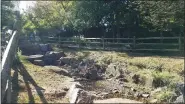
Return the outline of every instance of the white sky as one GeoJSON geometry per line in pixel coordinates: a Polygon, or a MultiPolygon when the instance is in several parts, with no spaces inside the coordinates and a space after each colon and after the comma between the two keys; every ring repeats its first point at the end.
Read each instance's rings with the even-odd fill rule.
{"type": "Polygon", "coordinates": [[[23,11],[25,11],[29,6],[33,6],[35,2],[36,1],[20,1],[19,8],[21,13],[23,13],[23,11]]]}

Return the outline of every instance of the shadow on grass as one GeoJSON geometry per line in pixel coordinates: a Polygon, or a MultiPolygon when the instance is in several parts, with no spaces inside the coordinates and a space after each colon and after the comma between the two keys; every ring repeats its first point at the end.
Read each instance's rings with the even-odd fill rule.
{"type": "Polygon", "coordinates": [[[36,91],[40,98],[42,102],[43,103],[47,103],[47,101],[44,96],[41,90],[45,90],[43,88],[39,87],[32,77],[27,71],[23,64],[21,63],[19,59],[15,60],[17,61],[13,67],[14,71],[15,71],[12,78],[12,85],[13,89],[12,96],[12,101],[13,103],[17,103],[18,99],[18,93],[19,93],[21,89],[20,90],[19,84],[18,75],[21,75],[23,78],[27,92],[28,92],[29,102],[30,103],[35,103],[33,94],[32,93],[31,89],[30,84],[32,84],[36,90],[36,91]]]}

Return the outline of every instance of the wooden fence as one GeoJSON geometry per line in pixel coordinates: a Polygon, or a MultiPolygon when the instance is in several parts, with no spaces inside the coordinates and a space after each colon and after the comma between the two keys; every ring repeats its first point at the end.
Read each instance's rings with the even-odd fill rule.
{"type": "Polygon", "coordinates": [[[15,31],[12,36],[9,42],[3,55],[2,61],[1,78],[1,104],[4,101],[6,101],[6,103],[11,103],[11,94],[12,90],[11,75],[11,70],[12,62],[15,58],[16,52],[18,41],[18,36],[17,31],[15,31]]]}
{"type": "Polygon", "coordinates": [[[138,38],[135,37],[131,38],[114,38],[116,39],[110,38],[78,38],[80,37],[75,38],[71,38],[55,37],[42,37],[42,40],[47,43],[58,43],[65,47],[75,47],[75,46],[79,48],[99,49],[110,50],[123,50],[142,51],[181,51],[182,53],[184,46],[184,38],[180,37],[156,37],[138,38]]]}

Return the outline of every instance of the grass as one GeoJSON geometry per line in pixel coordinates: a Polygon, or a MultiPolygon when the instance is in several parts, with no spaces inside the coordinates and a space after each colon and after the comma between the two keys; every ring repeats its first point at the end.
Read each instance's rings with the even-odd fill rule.
{"type": "Polygon", "coordinates": [[[172,86],[176,83],[178,82],[180,82],[178,83],[183,82],[183,78],[179,76],[179,75],[175,73],[171,73],[166,71],[162,72],[153,72],[154,81],[153,85],[154,83],[154,87],[159,87],[168,86],[168,87],[172,86]]]}
{"type": "Polygon", "coordinates": [[[104,81],[96,81],[95,86],[97,87],[101,87],[105,85],[103,82],[104,81]]]}
{"type": "MultiPolygon", "coordinates": [[[[98,65],[106,67],[110,64],[113,63],[113,64],[118,63],[126,63],[127,65],[127,69],[125,69],[131,73],[127,75],[128,83],[128,84],[137,89],[141,91],[151,91],[159,87],[163,87],[165,86],[168,88],[153,95],[152,98],[156,98],[159,102],[170,102],[174,95],[175,84],[178,83],[182,83],[183,81],[184,71],[183,66],[184,68],[184,59],[178,58],[167,57],[157,56],[135,56],[125,53],[110,51],[96,51],[82,50],[76,49],[78,50],[73,50],[67,49],[69,50],[54,48],[54,50],[60,51],[64,51],[67,55],[81,60],[84,59],[91,59],[95,61],[98,65]],[[133,81],[132,76],[136,74],[139,75],[141,80],[142,81],[138,84],[133,83],[133,81]]],[[[32,64],[28,61],[27,61],[25,56],[22,56],[20,52],[19,57],[22,63],[38,85],[44,87],[48,87],[52,89],[61,87],[60,83],[65,83],[68,78],[55,74],[53,74],[47,70],[43,67],[37,66],[32,64]]],[[[19,95],[23,98],[19,98],[19,103],[28,102],[28,96],[25,94],[19,95]]],[[[105,82],[99,81],[98,81],[94,84],[98,87],[106,86],[105,82]]],[[[34,95],[35,102],[40,102],[38,96],[34,95]]],[[[51,100],[51,102],[63,102],[60,100],[58,100],[54,99],[56,100],[51,100]]],[[[117,64],[115,64],[119,67],[122,67],[117,64]]]]}
{"type": "Polygon", "coordinates": [[[167,89],[166,90],[159,92],[158,93],[154,95],[154,99],[155,97],[158,101],[159,102],[171,102],[173,98],[174,95],[175,97],[175,93],[171,90],[167,89]]]}
{"type": "Polygon", "coordinates": [[[33,95],[34,101],[34,102],[30,102],[30,101],[29,97],[27,93],[22,92],[20,93],[19,94],[18,102],[16,103],[32,103],[36,102],[37,103],[42,103],[42,102],[37,94],[35,94],[33,95]]]}
{"type": "MultiPolygon", "coordinates": [[[[61,98],[55,97],[57,98],[52,98],[43,92],[41,91],[46,91],[52,94],[56,92],[61,92],[58,90],[62,90],[62,89],[67,87],[68,88],[70,87],[70,83],[71,79],[69,77],[57,74],[52,72],[48,69],[47,68],[35,65],[34,65],[28,61],[26,56],[21,55],[21,52],[18,52],[18,60],[14,62],[14,66],[17,66],[18,70],[18,79],[13,77],[13,80],[18,80],[18,84],[16,88],[15,86],[13,90],[14,91],[13,98],[14,98],[13,103],[44,103],[46,102],[51,103],[55,102],[57,103],[66,102],[65,98],[59,97],[61,98]],[[22,71],[20,69],[21,67],[24,71],[22,71]],[[44,90],[40,90],[40,88],[42,89],[44,90]],[[21,65],[23,66],[20,66],[21,65]]],[[[15,72],[12,72],[12,75],[14,75],[17,71],[13,71],[15,72]]]]}
{"type": "MultiPolygon", "coordinates": [[[[132,86],[136,86],[141,89],[145,88],[145,90],[148,89],[148,91],[151,91],[157,88],[157,87],[161,87],[166,86],[167,88],[168,89],[155,94],[152,98],[157,98],[159,102],[169,102],[168,98],[169,99],[174,96],[174,91],[176,82],[177,83],[182,83],[183,81],[184,71],[183,66],[184,68],[184,59],[176,57],[170,57],[164,56],[166,57],[155,55],[156,56],[150,55],[152,56],[138,55],[132,55],[125,53],[110,51],[99,51],[75,50],[76,55],[78,58],[78,55],[82,56],[86,56],[82,58],[88,59],[92,59],[96,61],[98,65],[103,65],[107,67],[110,63],[127,63],[127,70],[131,72],[129,76],[134,76],[132,75],[136,74],[140,75],[141,83],[139,84],[135,84],[133,83],[131,78],[128,78],[129,82],[132,86]]],[[[96,82],[97,86],[102,86],[105,85],[101,82],[96,82]]],[[[72,53],[71,50],[69,51],[65,51],[68,53],[72,53]]]]}

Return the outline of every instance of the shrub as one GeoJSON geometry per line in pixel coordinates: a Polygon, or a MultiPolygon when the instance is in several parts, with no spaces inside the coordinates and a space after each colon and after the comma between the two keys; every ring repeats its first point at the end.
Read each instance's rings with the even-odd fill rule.
{"type": "Polygon", "coordinates": [[[171,86],[175,83],[182,81],[181,80],[181,79],[177,74],[168,72],[166,71],[160,72],[154,71],[152,74],[154,78],[153,83],[153,85],[156,89],[156,87],[171,86]]]}

